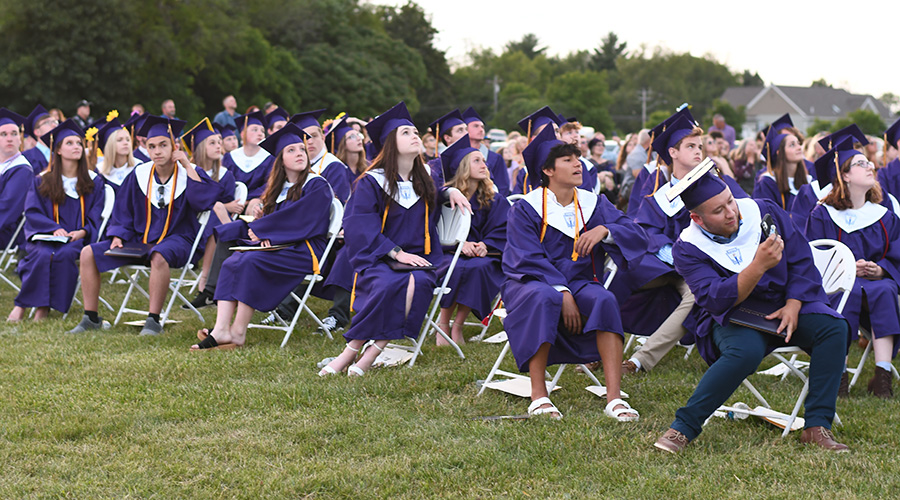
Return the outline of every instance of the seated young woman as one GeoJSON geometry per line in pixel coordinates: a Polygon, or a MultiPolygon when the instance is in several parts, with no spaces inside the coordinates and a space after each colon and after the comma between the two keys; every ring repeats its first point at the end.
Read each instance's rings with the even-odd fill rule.
{"type": "MultiPolygon", "coordinates": [[[[499,292],[504,277],[499,256],[506,244],[506,226],[510,204],[494,188],[485,159],[478,149],[472,148],[467,134],[441,153],[441,164],[443,168],[443,178],[448,179],[445,186],[459,191],[468,199],[473,211],[469,235],[448,285],[451,291],[443,296],[438,324],[458,344],[464,343],[462,331],[466,317],[472,312],[480,319],[489,315],[492,302],[499,292]],[[451,329],[450,318],[454,318],[451,329]]],[[[445,249],[446,257],[437,275],[442,276],[446,273],[456,247],[445,249]]],[[[447,345],[446,340],[438,334],[437,345],[447,345]]]]}
{"type": "MultiPolygon", "coordinates": [[[[900,275],[900,221],[894,213],[880,204],[883,194],[876,178],[874,164],[861,152],[853,149],[853,138],[846,138],[816,161],[817,176],[820,183],[830,180],[832,188],[821,204],[814,208],[807,221],[806,236],[810,241],[823,238],[837,240],[848,246],[856,259],[856,281],[842,312],[849,323],[852,337],[857,339],[860,325],[869,329],[873,336],[873,348],[876,364],[875,373],[868,385],[868,391],[881,398],[893,397],[891,360],[897,355],[900,344],[896,339],[900,332],[900,308],[898,304],[898,279],[900,275]]],[[[838,395],[849,396],[848,374],[844,371],[838,395]]],[[[832,305],[837,306],[841,294],[836,294],[832,299],[832,305]]]]}
{"type": "Polygon", "coordinates": [[[18,266],[22,286],[7,321],[17,322],[23,319],[27,308],[35,307],[34,321],[39,321],[47,316],[51,307],[59,312],[68,312],[77,286],[79,255],[85,243],[89,243],[99,228],[105,196],[103,177],[88,169],[84,144],[84,134],[72,120],[67,120],[41,138],[52,151],[48,168],[34,178],[32,187],[28,192],[25,205],[26,223],[24,228],[26,237],[25,254],[18,266]],[[46,241],[42,239],[51,236],[67,240],[46,241]]]}
{"type": "Polygon", "coordinates": [[[134,169],[137,163],[133,154],[131,136],[115,116],[98,129],[97,136],[98,149],[103,152],[103,161],[99,163],[96,170],[104,177],[105,182],[117,192],[123,181],[134,169]]]}
{"type": "MultiPolygon", "coordinates": [[[[347,370],[348,375],[362,376],[369,368],[388,341],[417,336],[433,294],[436,278],[434,267],[440,266],[444,258],[435,226],[440,214],[439,195],[421,156],[421,140],[404,103],[401,102],[369,123],[367,129],[378,154],[371,166],[357,181],[355,190],[347,204],[344,219],[345,250],[355,273],[351,305],[358,308],[352,327],[344,334],[347,344],[343,352],[320,371],[319,376],[333,375],[347,370]],[[372,347],[360,354],[361,348],[370,340],[372,347]]],[[[452,204],[469,205],[463,196],[451,190],[448,194],[452,204]]]]}
{"type": "Polygon", "coordinates": [[[236,252],[224,261],[219,276],[215,294],[217,305],[216,323],[211,333],[206,329],[198,330],[199,343],[192,346],[191,350],[214,349],[232,349],[245,344],[247,326],[255,310],[271,310],[308,275],[318,271],[319,259],[326,247],[331,201],[334,197],[333,190],[325,179],[311,172],[305,141],[308,136],[294,124],[288,124],[260,144],[275,160],[262,198],[263,204],[263,216],[249,223],[239,220],[219,226],[215,231],[219,245],[246,244],[260,249],[236,252]]]}

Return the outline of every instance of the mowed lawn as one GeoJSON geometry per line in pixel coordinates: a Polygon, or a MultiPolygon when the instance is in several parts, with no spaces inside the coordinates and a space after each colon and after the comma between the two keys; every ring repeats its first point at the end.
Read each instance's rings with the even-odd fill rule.
{"type": "MultiPolygon", "coordinates": [[[[780,440],[780,430],[758,420],[713,420],[681,456],[666,455],[651,446],[691,393],[706,366],[695,352],[686,362],[679,347],[651,373],[624,379],[623,388],[642,415],[638,423],[617,423],[603,415],[604,402],[583,389],[590,384],[585,376],[568,369],[552,399],[566,416],[559,423],[548,419],[481,421],[477,416],[525,414],[528,400],[493,391],[477,396],[477,380],[484,378],[502,346],[472,343],[463,347],[468,359],[460,360],[453,350],[429,344],[415,366],[374,370],[361,379],[317,378],[316,362],[340,352],[344,341],[311,335],[312,323],[304,318],[285,349],[279,349],[281,335],[270,331],[251,331],[247,348],[233,352],[188,352],[201,322],[183,310],[173,315],[184,323],[169,324],[161,337],[137,337],[138,327],[114,326],[111,330],[74,336],[63,334],[79,320],[80,307],[65,321],[55,312],[45,323],[0,324],[0,498],[493,498],[895,498],[900,488],[900,407],[896,400],[882,401],[866,395],[865,386],[874,368],[869,364],[850,398],[837,404],[845,425],[835,429],[839,439],[853,448],[850,454],[836,455],[799,445],[799,432],[780,440]]],[[[754,382],[776,409],[789,412],[801,382],[756,375],[754,382]]],[[[14,292],[4,284],[0,294],[3,315],[11,309],[14,292]]],[[[103,284],[103,296],[121,301],[124,286],[103,284]]],[[[730,401],[755,402],[742,387],[730,401]]],[[[329,304],[313,299],[313,309],[322,314],[329,304]]],[[[214,308],[204,310],[207,327],[213,324],[214,308]]],[[[862,352],[854,345],[850,359],[855,363],[862,352]]],[[[511,355],[504,366],[513,369],[511,355]]]]}

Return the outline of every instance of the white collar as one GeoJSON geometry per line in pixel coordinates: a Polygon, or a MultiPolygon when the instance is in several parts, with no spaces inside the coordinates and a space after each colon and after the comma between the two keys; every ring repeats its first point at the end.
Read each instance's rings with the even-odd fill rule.
{"type": "Polygon", "coordinates": [[[865,228],[877,222],[883,217],[887,210],[884,206],[870,202],[866,202],[864,206],[859,209],[852,209],[838,210],[827,204],[823,204],[826,208],[832,220],[839,228],[848,233],[865,228]]]}
{"type": "Polygon", "coordinates": [[[833,188],[833,184],[831,183],[820,189],[818,180],[813,180],[810,182],[810,186],[816,198],[820,200],[827,196],[831,192],[833,188]]]}
{"type": "Polygon", "coordinates": [[[897,199],[893,194],[887,193],[888,198],[889,197],[891,204],[893,212],[897,215],[900,216],[900,203],[897,199]]]}
{"type": "Polygon", "coordinates": [[[259,150],[254,156],[248,156],[245,152],[244,147],[241,147],[230,152],[232,160],[239,169],[245,173],[249,173],[256,169],[270,154],[265,149],[261,148],[259,150]]]}
{"type": "Polygon", "coordinates": [[[120,185],[130,172],[134,170],[135,167],[130,166],[129,167],[127,163],[121,167],[113,167],[108,174],[105,174],[104,176],[106,180],[115,184],[116,185],[120,185]]]}
{"type": "Polygon", "coordinates": [[[659,207],[666,215],[668,217],[673,217],[679,213],[684,207],[684,203],[680,196],[676,197],[673,201],[669,202],[665,195],[678,180],[673,177],[672,179],[659,187],[653,196],[659,207]]]}
{"type": "Polygon", "coordinates": [[[692,244],[724,268],[735,273],[741,273],[752,261],[761,240],[762,230],[760,225],[761,217],[759,206],[754,200],[747,198],[735,200],[739,208],[743,223],[739,226],[738,235],[733,241],[724,244],[715,242],[703,233],[698,224],[692,220],[689,226],[680,233],[680,240],[692,244]]]}
{"type": "Polygon", "coordinates": [[[327,151],[323,150],[324,151],[321,155],[311,162],[312,172],[318,175],[321,175],[324,169],[328,166],[335,162],[339,162],[343,165],[339,158],[327,151]]]}
{"type": "MultiPolygon", "coordinates": [[[[394,201],[405,209],[409,209],[419,200],[419,196],[415,191],[411,181],[407,181],[397,180],[397,191],[393,196],[394,201]]],[[[388,192],[387,185],[387,180],[382,169],[377,169],[366,172],[375,179],[386,193],[388,192]]]]}
{"type": "MultiPolygon", "coordinates": [[[[547,223],[569,237],[574,239],[577,225],[579,232],[584,229],[584,225],[591,217],[598,203],[599,197],[591,192],[577,188],[577,193],[580,213],[576,215],[574,201],[565,207],[560,204],[552,190],[546,189],[547,195],[547,223]]],[[[528,193],[524,198],[541,218],[543,215],[543,188],[538,188],[528,193]]]]}
{"type": "Polygon", "coordinates": [[[17,153],[7,160],[0,164],[0,175],[2,175],[12,168],[18,166],[27,166],[30,168],[31,166],[27,159],[22,154],[17,152],[17,153]]]}
{"type": "MultiPolygon", "coordinates": [[[[228,170],[227,168],[221,165],[220,164],[218,171],[218,180],[221,181],[228,170]]],[[[209,170],[204,170],[205,173],[212,178],[212,176],[213,170],[211,169],[209,170]]]]}
{"type": "MultiPolygon", "coordinates": [[[[789,190],[791,194],[796,196],[798,193],[798,189],[795,187],[794,178],[789,176],[788,180],[789,186],[789,190]]],[[[777,179],[775,178],[773,174],[767,171],[763,173],[763,177],[768,177],[777,183],[777,179]]],[[[807,182],[811,183],[812,179],[811,175],[807,175],[807,182]]]]}
{"type": "Polygon", "coordinates": [[[49,162],[50,152],[50,151],[49,147],[40,142],[36,142],[35,146],[43,155],[45,159],[49,162]]]}
{"type": "MultiPolygon", "coordinates": [[[[284,181],[282,189],[279,195],[276,199],[276,204],[279,204],[285,200],[288,192],[295,184],[287,181],[284,181]]],[[[320,176],[312,172],[310,172],[307,176],[302,186],[304,189],[310,181],[315,178],[321,178],[320,176]]]]}
{"type": "MultiPolygon", "coordinates": [[[[159,185],[164,187],[163,197],[165,198],[165,204],[168,204],[171,193],[171,187],[173,180],[177,177],[176,189],[174,197],[177,199],[185,191],[188,179],[186,171],[180,164],[176,165],[175,175],[170,176],[166,183],[160,184],[154,175],[151,188],[152,194],[150,197],[151,203],[154,207],[159,208],[159,185]]],[[[147,186],[150,179],[150,171],[153,166],[153,162],[146,162],[135,167],[134,172],[138,186],[142,193],[147,197],[147,186]]]]}
{"type": "MultiPolygon", "coordinates": [[[[64,191],[67,196],[74,199],[78,199],[80,197],[77,191],[77,185],[78,177],[68,177],[61,175],[63,186],[64,191]]],[[[95,179],[98,174],[94,171],[90,170],[89,173],[91,180],[95,179]]]]}
{"type": "Polygon", "coordinates": [[[657,166],[657,162],[656,160],[652,160],[652,161],[643,165],[646,170],[650,173],[652,174],[656,172],[657,166]]]}

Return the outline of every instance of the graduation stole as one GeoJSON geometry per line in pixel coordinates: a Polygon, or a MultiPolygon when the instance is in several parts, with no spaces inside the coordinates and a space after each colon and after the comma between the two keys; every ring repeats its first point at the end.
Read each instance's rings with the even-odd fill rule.
{"type": "MultiPolygon", "coordinates": [[[[575,247],[579,238],[578,221],[578,215],[580,214],[582,221],[582,229],[586,226],[583,216],[583,212],[581,212],[576,188],[573,193],[574,197],[575,211],[576,215],[575,222],[575,228],[572,257],[571,257],[572,261],[577,261],[578,255],[575,249],[575,247]]],[[[542,243],[545,236],[548,224],[547,219],[547,207],[548,187],[542,187],[542,221],[540,237],[540,242],[542,243]]]]}
{"type": "MultiPolygon", "coordinates": [[[[81,212],[81,228],[85,228],[85,206],[84,199],[83,195],[79,195],[79,199],[81,212]]],[[[53,213],[56,224],[60,224],[59,212],[59,208],[58,203],[54,202],[53,205],[53,213]]]]}
{"type": "MultiPolygon", "coordinates": [[[[148,234],[150,229],[152,210],[151,204],[152,188],[155,171],[155,162],[151,168],[149,175],[148,184],[146,194],[146,218],[145,231],[142,240],[144,244],[148,244],[148,234]]],[[[172,176],[172,186],[165,224],[162,232],[156,244],[159,244],[167,234],[169,230],[177,183],[178,167],[176,163],[172,176]]]]}

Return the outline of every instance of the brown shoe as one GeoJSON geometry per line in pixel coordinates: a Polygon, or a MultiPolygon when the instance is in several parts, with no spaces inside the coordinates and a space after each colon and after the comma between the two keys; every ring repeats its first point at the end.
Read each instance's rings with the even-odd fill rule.
{"type": "Polygon", "coordinates": [[[670,428],[654,443],[654,447],[673,454],[676,454],[680,452],[688,445],[689,441],[684,434],[674,429],[670,428]]]}
{"type": "Polygon", "coordinates": [[[868,384],[868,392],[880,398],[887,399],[893,397],[892,383],[893,379],[891,371],[876,366],[874,375],[868,384]]]}
{"type": "MultiPolygon", "coordinates": [[[[594,372],[602,367],[602,361],[594,361],[596,362],[585,363],[584,365],[589,371],[594,372]]],[[[576,373],[583,373],[582,365],[578,365],[575,369],[576,373]]]]}
{"type": "Polygon", "coordinates": [[[849,452],[848,446],[837,442],[834,437],[833,433],[828,429],[822,426],[815,427],[807,428],[803,430],[800,439],[801,443],[807,444],[813,443],[829,451],[842,452],[849,452]]]}
{"type": "Polygon", "coordinates": [[[849,376],[847,371],[843,372],[841,377],[837,395],[840,398],[849,398],[849,376]]]}
{"type": "Polygon", "coordinates": [[[621,370],[623,374],[635,374],[639,371],[637,365],[633,361],[629,360],[625,360],[622,364],[621,370]]]}

